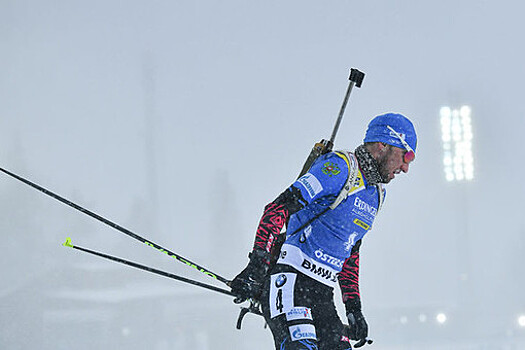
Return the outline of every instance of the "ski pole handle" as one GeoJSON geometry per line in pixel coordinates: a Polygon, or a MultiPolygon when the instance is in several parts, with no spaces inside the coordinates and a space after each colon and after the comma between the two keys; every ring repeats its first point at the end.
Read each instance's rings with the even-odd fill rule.
{"type": "Polygon", "coordinates": [[[329,142],[332,146],[334,144],[336,135],[338,131],[341,122],[352,90],[354,86],[360,88],[364,78],[365,74],[362,72],[354,68],[351,68],[349,79],[349,83],[342,105],[335,125],[329,142]]]}

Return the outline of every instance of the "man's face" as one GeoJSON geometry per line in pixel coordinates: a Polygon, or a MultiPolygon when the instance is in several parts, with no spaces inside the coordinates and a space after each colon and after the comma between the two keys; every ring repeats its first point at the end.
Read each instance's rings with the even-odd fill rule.
{"type": "Polygon", "coordinates": [[[396,147],[389,145],[385,145],[381,151],[377,160],[380,173],[384,182],[384,183],[388,183],[398,174],[402,172],[407,173],[409,169],[409,164],[404,161],[403,157],[406,150],[396,147]]]}

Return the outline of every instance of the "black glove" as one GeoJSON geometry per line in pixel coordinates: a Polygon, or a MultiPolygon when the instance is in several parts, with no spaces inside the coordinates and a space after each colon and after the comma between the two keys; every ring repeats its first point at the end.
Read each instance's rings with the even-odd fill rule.
{"type": "Polygon", "coordinates": [[[237,275],[231,282],[230,285],[232,292],[236,297],[234,300],[235,303],[241,303],[250,298],[258,299],[262,291],[262,287],[269,268],[269,261],[270,257],[268,253],[260,250],[256,250],[249,254],[250,261],[244,270],[237,275]]]}
{"type": "Polygon", "coordinates": [[[367,343],[371,344],[372,341],[368,339],[368,325],[360,309],[347,306],[347,316],[349,324],[350,331],[349,338],[359,342],[354,345],[355,349],[361,347],[367,343]]]}

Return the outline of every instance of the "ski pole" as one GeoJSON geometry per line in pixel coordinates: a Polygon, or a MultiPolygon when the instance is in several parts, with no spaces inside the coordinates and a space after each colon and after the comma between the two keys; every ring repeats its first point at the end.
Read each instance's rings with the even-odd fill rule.
{"type": "MultiPolygon", "coordinates": [[[[180,276],[140,264],[114,256],[95,251],[72,244],[70,237],[67,237],[65,242],[62,245],[66,247],[70,247],[87,253],[130,266],[139,269],[186,283],[194,285],[230,296],[237,296],[230,291],[180,276]]],[[[262,312],[259,309],[259,304],[250,299],[250,307],[242,307],[237,321],[236,328],[240,330],[244,316],[248,313],[252,313],[256,315],[263,316],[262,312]]]]}
{"type": "Polygon", "coordinates": [[[210,290],[232,296],[236,296],[228,290],[223,289],[207,284],[196,281],[177,275],[163,271],[127,260],[114,256],[95,251],[85,248],[78,246],[72,244],[71,238],[67,237],[65,242],[62,245],[66,247],[69,247],[94,255],[110,260],[130,266],[139,269],[180,281],[186,283],[194,285],[210,290]]]}
{"type": "Polygon", "coordinates": [[[127,229],[93,212],[48,190],[28,180],[5,169],[0,167],[0,171],[14,178],[63,203],[97,220],[119,231],[124,234],[160,251],[161,252],[176,260],[228,285],[230,281],[227,279],[183,257],[168,250],[157,244],[150,241],[127,229]]]}
{"type": "Polygon", "coordinates": [[[334,146],[335,138],[342,120],[350,95],[352,90],[354,86],[360,88],[364,78],[365,74],[354,68],[351,68],[349,79],[349,83],[344,99],[334,126],[330,140],[323,139],[319,142],[315,144],[303,166],[302,170],[299,174],[298,178],[302,177],[309,170],[311,166],[318,157],[323,154],[330,152],[334,146]]]}
{"type": "MultiPolygon", "coordinates": [[[[75,249],[97,256],[133,267],[139,269],[186,283],[194,285],[223,294],[231,296],[236,296],[230,291],[226,290],[207,284],[196,281],[177,275],[160,270],[117,257],[106,254],[72,244],[71,238],[67,237],[65,242],[61,245],[75,249]]],[[[263,316],[263,314],[259,308],[260,304],[250,301],[250,307],[242,307],[237,321],[236,328],[240,330],[244,316],[248,313],[252,313],[256,315],[263,316]]],[[[365,344],[372,344],[373,340],[366,338],[355,344],[355,347],[359,347],[365,344]]],[[[345,325],[348,333],[350,329],[345,325]]]]}

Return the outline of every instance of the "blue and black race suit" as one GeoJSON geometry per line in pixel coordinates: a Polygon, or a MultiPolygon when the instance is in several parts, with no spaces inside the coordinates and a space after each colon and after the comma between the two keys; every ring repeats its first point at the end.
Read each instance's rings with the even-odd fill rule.
{"type": "Polygon", "coordinates": [[[379,185],[370,185],[357,166],[357,162],[352,163],[350,157],[338,152],[330,152],[318,158],[306,174],[297,180],[273,202],[267,205],[257,231],[253,250],[263,250],[269,253],[278,251],[277,263],[273,268],[262,298],[263,308],[275,338],[277,349],[308,348],[298,346],[300,342],[312,342],[316,348],[346,349],[345,344],[341,348],[340,340],[326,334],[321,328],[342,329],[342,324],[335,312],[330,312],[329,321],[316,310],[321,310],[316,304],[333,304],[333,287],[339,282],[344,303],[353,303],[360,308],[360,300],[358,280],[359,272],[359,249],[362,239],[371,228],[380,206],[380,198],[384,198],[384,188],[379,185]],[[332,209],[327,209],[339,194],[349,178],[349,172],[355,172],[348,195],[338,206],[332,209]],[[291,317],[288,313],[298,314],[305,313],[310,315],[318,313],[323,320],[316,320],[315,317],[302,319],[291,317]],[[283,245],[276,244],[283,227],[287,222],[287,228],[283,245]],[[314,298],[302,297],[304,293],[321,293],[314,298]],[[325,346],[317,341],[325,338],[325,346]],[[336,343],[326,343],[327,339],[336,343]]]}

